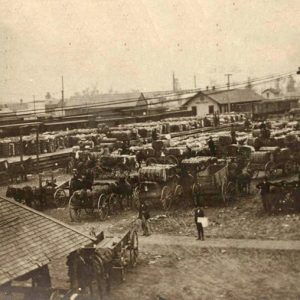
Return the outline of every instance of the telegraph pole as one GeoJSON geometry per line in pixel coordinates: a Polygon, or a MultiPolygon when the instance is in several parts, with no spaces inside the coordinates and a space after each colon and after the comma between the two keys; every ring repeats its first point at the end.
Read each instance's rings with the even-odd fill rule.
{"type": "Polygon", "coordinates": [[[34,110],[34,114],[36,117],[36,106],[35,95],[33,95],[33,100],[34,110]]]}
{"type": "Polygon", "coordinates": [[[194,73],[194,87],[196,90],[197,86],[196,75],[194,73]]]}
{"type": "Polygon", "coordinates": [[[64,114],[64,79],[62,75],[62,88],[61,92],[62,96],[62,108],[61,106],[62,112],[62,117],[64,114]]]}
{"type": "Polygon", "coordinates": [[[231,78],[232,74],[227,73],[229,74],[225,74],[225,75],[227,78],[227,96],[228,100],[227,98],[228,102],[228,111],[230,114],[231,108],[229,96],[230,84],[230,76],[231,78]]]}

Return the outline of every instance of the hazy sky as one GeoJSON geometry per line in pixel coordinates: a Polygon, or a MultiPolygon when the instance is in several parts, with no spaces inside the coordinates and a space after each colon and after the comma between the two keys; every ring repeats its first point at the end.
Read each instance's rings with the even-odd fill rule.
{"type": "Polygon", "coordinates": [[[225,83],[224,73],[232,73],[235,81],[245,80],[248,76],[257,77],[275,73],[282,73],[291,71],[300,65],[300,0],[241,0],[237,1],[217,0],[127,0],[123,1],[113,0],[22,0],[0,0],[0,101],[26,100],[31,99],[33,94],[42,99],[47,91],[59,98],[61,75],[65,78],[66,97],[87,87],[97,86],[100,91],[106,92],[111,88],[120,91],[128,91],[132,89],[149,90],[171,90],[171,74],[174,70],[182,88],[193,88],[193,73],[202,88],[214,80],[218,83],[225,83]]]}

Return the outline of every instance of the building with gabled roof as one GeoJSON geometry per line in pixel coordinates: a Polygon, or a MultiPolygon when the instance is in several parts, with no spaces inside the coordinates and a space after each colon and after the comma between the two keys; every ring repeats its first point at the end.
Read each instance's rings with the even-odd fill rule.
{"type": "Polygon", "coordinates": [[[278,89],[272,88],[268,88],[264,90],[263,90],[261,94],[262,94],[262,96],[268,99],[273,99],[277,98],[281,95],[281,91],[278,89]]]}
{"type": "Polygon", "coordinates": [[[203,117],[208,114],[221,113],[225,113],[234,111],[237,112],[251,112],[253,109],[253,104],[264,100],[264,98],[251,89],[245,88],[246,89],[241,89],[219,90],[221,91],[212,90],[200,91],[193,96],[188,99],[183,105],[185,109],[194,111],[195,115],[203,117]]]}
{"type": "Polygon", "coordinates": [[[78,249],[92,244],[94,239],[64,223],[42,213],[9,199],[0,197],[0,286],[9,283],[14,280],[38,270],[43,267],[47,266],[52,260],[61,258],[78,249]]]}

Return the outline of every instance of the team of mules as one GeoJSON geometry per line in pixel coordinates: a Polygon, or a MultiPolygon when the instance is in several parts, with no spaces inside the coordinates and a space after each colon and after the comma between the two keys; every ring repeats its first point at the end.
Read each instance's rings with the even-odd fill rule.
{"type": "Polygon", "coordinates": [[[47,203],[47,191],[45,187],[30,187],[32,186],[18,187],[8,186],[6,193],[6,197],[11,198],[12,198],[17,202],[38,210],[42,210],[48,207],[49,207],[50,203],[47,203]]]}

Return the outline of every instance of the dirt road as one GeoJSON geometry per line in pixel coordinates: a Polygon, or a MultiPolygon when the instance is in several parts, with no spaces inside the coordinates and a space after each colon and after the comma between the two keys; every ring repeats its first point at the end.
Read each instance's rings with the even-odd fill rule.
{"type": "MultiPolygon", "coordinates": [[[[275,243],[271,241],[259,241],[255,248],[255,241],[243,241],[243,245],[239,245],[239,240],[220,240],[200,242],[188,237],[173,237],[153,235],[150,239],[146,238],[140,238],[141,248],[140,262],[136,269],[129,272],[125,283],[115,286],[107,300],[147,300],[158,299],[157,294],[167,300],[234,299],[238,300],[267,299],[299,299],[300,293],[300,251],[291,250],[286,241],[275,243]],[[279,249],[288,247],[289,251],[279,249]],[[265,250],[269,247],[273,250],[265,250]],[[262,250],[256,248],[264,248],[262,250]]],[[[293,247],[299,249],[299,243],[292,243],[293,247]]]]}
{"type": "Polygon", "coordinates": [[[241,249],[266,250],[283,250],[300,251],[300,241],[272,240],[261,240],[239,239],[207,239],[204,241],[199,241],[190,237],[163,235],[152,234],[154,235],[147,237],[140,236],[140,242],[142,249],[150,245],[159,247],[166,246],[183,246],[189,248],[189,247],[206,248],[219,248],[224,249],[228,248],[241,249]]]}

